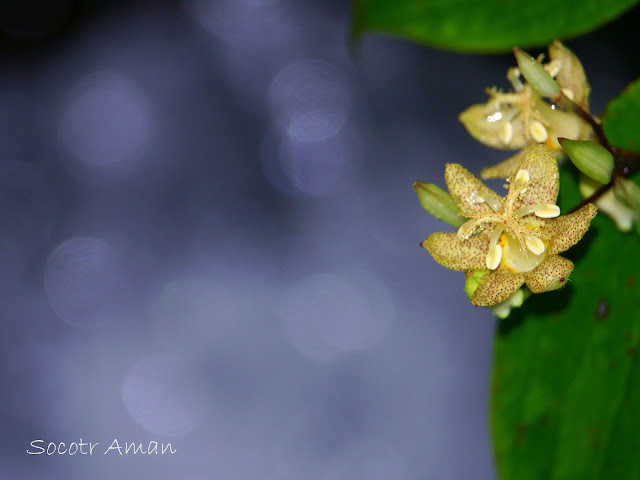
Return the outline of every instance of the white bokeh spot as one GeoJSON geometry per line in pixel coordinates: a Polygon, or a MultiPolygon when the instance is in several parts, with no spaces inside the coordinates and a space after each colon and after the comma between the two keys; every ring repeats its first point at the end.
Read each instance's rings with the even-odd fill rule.
{"type": "Polygon", "coordinates": [[[122,400],[132,418],[142,427],[152,433],[161,435],[176,436],[184,435],[196,429],[204,420],[207,411],[205,399],[201,386],[203,383],[182,359],[176,355],[165,353],[149,356],[134,365],[125,376],[122,387],[122,400]]]}
{"type": "Polygon", "coordinates": [[[324,273],[309,276],[292,285],[284,294],[279,311],[282,328],[286,338],[296,350],[305,356],[318,361],[329,361],[341,354],[360,351],[374,347],[385,337],[391,325],[393,312],[392,298],[388,288],[379,278],[368,272],[348,273],[344,274],[324,273]]]}
{"type": "Polygon", "coordinates": [[[151,118],[147,102],[142,92],[130,81],[122,75],[109,72],[100,72],[89,75],[76,84],[68,94],[59,118],[58,129],[58,142],[60,150],[72,160],[70,169],[109,167],[127,171],[131,170],[148,141],[151,128],[151,118]]]}

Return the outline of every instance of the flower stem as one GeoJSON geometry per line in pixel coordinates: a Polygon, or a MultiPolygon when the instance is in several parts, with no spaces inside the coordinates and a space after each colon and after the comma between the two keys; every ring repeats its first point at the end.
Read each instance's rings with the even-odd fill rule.
{"type": "Polygon", "coordinates": [[[609,143],[604,132],[601,122],[595,117],[579,105],[574,102],[561,92],[562,93],[552,100],[575,113],[584,120],[591,126],[602,145],[611,153],[615,156],[615,152],[609,143]]]}
{"type": "Polygon", "coordinates": [[[590,203],[594,203],[611,188],[612,188],[614,184],[614,180],[613,178],[608,184],[604,185],[599,188],[592,194],[588,197],[583,200],[577,205],[567,213],[570,214],[575,212],[586,205],[590,203]]]}
{"type": "Polygon", "coordinates": [[[618,178],[626,177],[636,170],[640,167],[640,153],[627,150],[611,146],[605,134],[600,120],[574,102],[562,92],[551,100],[558,103],[568,110],[571,110],[590,125],[594,131],[601,145],[607,149],[614,157],[614,168],[610,182],[602,186],[572,209],[569,213],[573,213],[589,203],[595,202],[610,189],[614,186],[618,178]]]}

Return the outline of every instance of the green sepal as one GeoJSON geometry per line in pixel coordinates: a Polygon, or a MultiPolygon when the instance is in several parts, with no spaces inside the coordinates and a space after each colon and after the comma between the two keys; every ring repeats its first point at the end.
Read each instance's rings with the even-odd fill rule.
{"type": "Polygon", "coordinates": [[[559,85],[537,60],[532,57],[526,52],[515,46],[513,51],[521,73],[527,81],[541,96],[550,98],[559,96],[561,92],[559,85]]]}
{"type": "Polygon", "coordinates": [[[457,228],[465,222],[465,218],[460,215],[458,208],[450,194],[433,183],[426,183],[415,181],[413,186],[418,196],[420,203],[425,210],[435,217],[457,228]]]}
{"type": "Polygon", "coordinates": [[[614,165],[614,157],[604,146],[592,141],[582,141],[559,138],[559,142],[575,166],[583,173],[594,180],[602,184],[609,184],[614,165]]]}

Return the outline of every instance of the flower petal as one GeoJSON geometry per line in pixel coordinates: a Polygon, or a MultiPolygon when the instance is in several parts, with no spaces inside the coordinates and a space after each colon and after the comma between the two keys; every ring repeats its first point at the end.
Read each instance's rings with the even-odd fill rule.
{"type": "Polygon", "coordinates": [[[437,262],[447,268],[455,270],[471,270],[484,269],[488,250],[489,241],[487,232],[485,232],[472,236],[466,240],[460,240],[456,233],[435,233],[431,235],[421,244],[433,257],[437,262]]]}
{"type": "MultiPolygon", "coordinates": [[[[556,202],[559,189],[559,173],[556,160],[548,149],[543,145],[535,145],[524,150],[522,160],[516,171],[523,169],[528,171],[530,178],[530,185],[521,197],[521,205],[525,206],[538,203],[547,204],[555,204],[556,202]]],[[[519,193],[510,188],[509,193],[505,199],[505,202],[519,193]]]]}
{"type": "Polygon", "coordinates": [[[519,165],[522,161],[524,150],[520,150],[519,152],[497,164],[483,169],[480,175],[482,179],[506,178],[514,174],[519,165]]]}
{"type": "Polygon", "coordinates": [[[541,264],[532,271],[525,275],[526,279],[526,284],[533,293],[540,293],[557,289],[564,286],[574,268],[574,264],[569,260],[558,255],[551,255],[544,260],[541,264]]]}
{"type": "Polygon", "coordinates": [[[551,255],[563,252],[573,246],[582,238],[589,228],[591,220],[594,218],[598,210],[596,206],[590,203],[577,210],[576,212],[553,219],[546,220],[546,225],[543,227],[544,233],[550,237],[550,244],[547,253],[551,255]]]}
{"type": "Polygon", "coordinates": [[[588,99],[590,92],[590,88],[582,65],[578,58],[567,48],[560,42],[560,41],[556,40],[548,47],[550,60],[559,60],[561,67],[555,78],[562,89],[569,89],[573,95],[573,101],[589,112],[589,103],[588,99]]]}
{"type": "Polygon", "coordinates": [[[465,127],[470,135],[478,141],[488,146],[499,149],[519,149],[524,147],[527,143],[527,139],[524,133],[523,125],[521,121],[511,121],[510,118],[515,116],[515,107],[503,108],[501,109],[494,100],[490,100],[486,103],[482,104],[476,104],[469,107],[459,115],[458,119],[465,127]]]}
{"type": "Polygon", "coordinates": [[[505,267],[501,267],[483,277],[471,298],[471,303],[477,306],[490,306],[502,302],[508,298],[519,289],[525,280],[524,274],[512,274],[505,267]]]}
{"type": "Polygon", "coordinates": [[[469,217],[480,214],[486,215],[494,212],[488,203],[500,204],[503,200],[497,194],[487,187],[464,167],[458,164],[447,164],[445,171],[445,180],[450,193],[463,215],[469,217]],[[490,196],[495,201],[489,202],[484,201],[478,202],[474,200],[476,193],[480,193],[483,198],[490,196]]]}

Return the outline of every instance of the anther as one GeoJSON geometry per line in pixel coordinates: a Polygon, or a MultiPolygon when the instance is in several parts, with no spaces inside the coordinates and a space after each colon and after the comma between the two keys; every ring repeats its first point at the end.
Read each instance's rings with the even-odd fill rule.
{"type": "Polygon", "coordinates": [[[533,140],[538,143],[544,143],[548,138],[548,132],[546,128],[540,121],[536,120],[532,120],[529,125],[529,132],[533,140]]]}
{"type": "Polygon", "coordinates": [[[495,270],[499,265],[501,261],[503,252],[502,247],[498,245],[498,241],[500,237],[505,229],[505,224],[500,224],[495,227],[490,240],[488,252],[486,258],[486,264],[487,268],[491,270],[495,270]]]}
{"type": "Polygon", "coordinates": [[[525,241],[527,247],[533,254],[538,255],[542,254],[545,250],[545,246],[543,241],[536,237],[529,235],[524,235],[525,241]]]}
{"type": "Polygon", "coordinates": [[[503,144],[508,145],[511,141],[513,137],[513,127],[510,121],[504,121],[501,125],[498,133],[499,137],[503,144]]]}
{"type": "Polygon", "coordinates": [[[534,205],[525,206],[521,207],[516,213],[517,218],[521,218],[532,213],[541,218],[554,218],[560,216],[560,210],[558,206],[553,204],[532,204],[534,205]]]}
{"type": "Polygon", "coordinates": [[[530,181],[530,176],[528,170],[522,169],[521,169],[517,172],[514,183],[518,186],[521,184],[525,183],[530,181]]]}
{"type": "Polygon", "coordinates": [[[547,64],[543,65],[544,69],[552,76],[550,77],[556,77],[556,76],[559,72],[561,68],[561,62],[556,59],[553,60],[547,64]]]}
{"type": "Polygon", "coordinates": [[[562,91],[563,94],[568,98],[573,101],[574,99],[574,93],[571,89],[565,88],[563,88],[562,91]]]}

